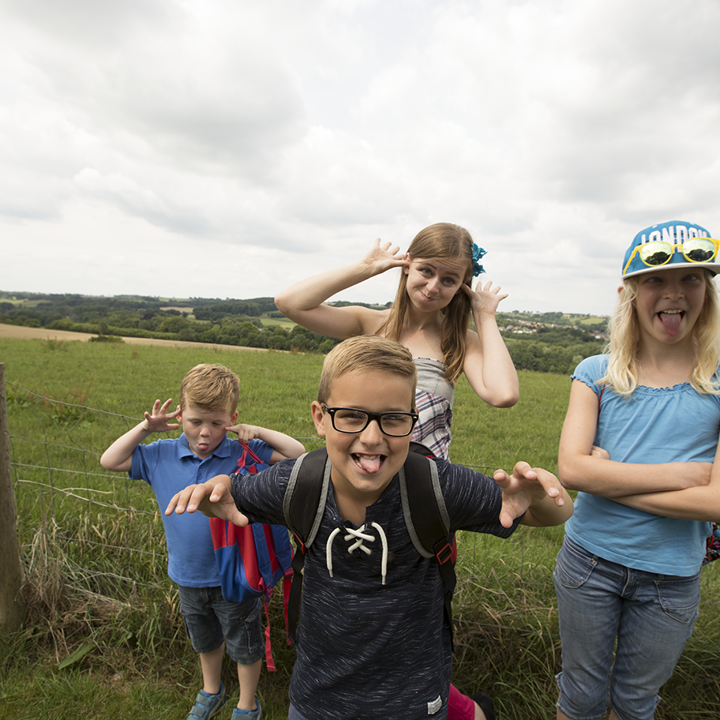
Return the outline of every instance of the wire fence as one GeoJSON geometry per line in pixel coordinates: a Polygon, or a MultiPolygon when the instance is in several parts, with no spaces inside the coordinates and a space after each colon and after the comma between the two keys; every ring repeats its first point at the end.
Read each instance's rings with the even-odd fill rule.
{"type": "MultiPolygon", "coordinates": [[[[27,569],[32,569],[34,540],[42,535],[51,554],[66,564],[80,591],[99,594],[122,604],[131,595],[142,603],[158,592],[170,596],[173,587],[166,574],[167,556],[162,521],[152,490],[144,483],[128,479],[127,474],[109,473],[98,464],[101,454],[112,442],[143,419],[42,395],[7,382],[12,479],[18,512],[18,531],[27,569]]],[[[551,578],[555,557],[563,538],[563,528],[532,529],[521,527],[509,541],[472,533],[459,533],[459,557],[457,567],[460,610],[455,612],[458,623],[535,633],[539,623],[544,631],[557,639],[554,586],[551,578]],[[487,611],[478,616],[473,613],[473,604],[482,604],[487,611]]],[[[702,613],[710,620],[704,636],[720,651],[720,573],[713,566],[704,571],[702,613]]],[[[321,439],[298,438],[309,450],[322,444],[321,439]]],[[[480,472],[491,472],[494,468],[473,466],[480,472]]],[[[461,464],[463,458],[452,458],[461,464]]]]}

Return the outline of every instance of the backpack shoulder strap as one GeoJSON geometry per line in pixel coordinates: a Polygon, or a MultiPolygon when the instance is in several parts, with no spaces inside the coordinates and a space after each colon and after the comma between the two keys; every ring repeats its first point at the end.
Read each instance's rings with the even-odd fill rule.
{"type": "Polygon", "coordinates": [[[303,551],[312,544],[318,531],[326,503],[329,486],[331,465],[327,460],[327,452],[324,447],[301,455],[293,467],[283,502],[283,511],[287,525],[295,537],[303,545],[303,551]]]}
{"type": "Polygon", "coordinates": [[[449,557],[450,535],[450,521],[440,487],[436,464],[433,460],[415,452],[409,452],[406,462],[400,472],[400,487],[403,511],[407,528],[414,546],[424,558],[437,557],[441,564],[445,562],[445,555],[449,557]],[[408,490],[407,475],[412,478],[411,491],[408,490]]]}
{"type": "Polygon", "coordinates": [[[286,522],[295,539],[297,548],[292,560],[293,573],[287,609],[287,622],[288,636],[291,642],[295,643],[295,633],[302,592],[303,571],[306,549],[311,546],[318,532],[324,511],[329,487],[331,466],[324,447],[302,455],[296,462],[291,473],[283,503],[283,509],[286,522]]]}
{"type": "Polygon", "coordinates": [[[445,597],[445,611],[452,631],[452,599],[456,583],[453,552],[454,539],[451,534],[449,517],[440,487],[436,463],[426,456],[422,446],[411,446],[411,451],[399,475],[401,496],[404,517],[407,529],[414,546],[420,555],[427,558],[436,558],[446,590],[445,597]],[[412,479],[408,486],[408,475],[412,479]]]}

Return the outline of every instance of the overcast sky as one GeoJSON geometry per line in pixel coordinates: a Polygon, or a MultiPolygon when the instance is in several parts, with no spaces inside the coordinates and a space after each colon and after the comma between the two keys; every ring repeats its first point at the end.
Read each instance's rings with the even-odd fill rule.
{"type": "MultiPolygon", "coordinates": [[[[406,249],[416,232],[438,220],[459,223],[487,250],[485,276],[511,293],[499,309],[609,314],[613,308],[623,252],[638,229],[676,218],[702,224],[717,238],[720,230],[720,4],[717,0],[475,0],[0,0],[0,290],[232,298],[266,297],[311,274],[359,259],[378,236],[406,249]]],[[[342,298],[383,303],[393,298],[398,270],[342,294],[342,298]]]]}

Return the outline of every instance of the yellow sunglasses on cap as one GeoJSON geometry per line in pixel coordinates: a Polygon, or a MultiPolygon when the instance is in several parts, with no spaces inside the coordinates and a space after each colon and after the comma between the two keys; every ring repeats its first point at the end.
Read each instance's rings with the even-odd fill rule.
{"type": "Polygon", "coordinates": [[[682,254],[689,263],[704,263],[713,260],[717,255],[720,242],[715,239],[702,237],[688,238],[682,243],[674,244],[664,241],[654,241],[638,245],[633,250],[623,270],[623,277],[627,272],[637,253],[642,262],[649,267],[660,267],[670,262],[676,248],[681,248],[682,254]]]}

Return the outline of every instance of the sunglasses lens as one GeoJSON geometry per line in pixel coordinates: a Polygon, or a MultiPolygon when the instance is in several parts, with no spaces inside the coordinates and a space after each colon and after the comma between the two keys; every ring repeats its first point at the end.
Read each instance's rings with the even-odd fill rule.
{"type": "Polygon", "coordinates": [[[668,243],[659,241],[647,243],[641,246],[639,252],[642,261],[647,265],[653,267],[664,265],[670,261],[673,251],[673,247],[668,243]]]}
{"type": "Polygon", "coordinates": [[[687,241],[683,244],[683,254],[690,262],[705,262],[711,260],[716,253],[715,244],[706,239],[702,238],[695,238],[687,241]]]}

